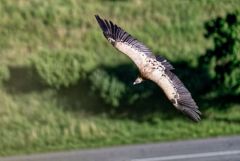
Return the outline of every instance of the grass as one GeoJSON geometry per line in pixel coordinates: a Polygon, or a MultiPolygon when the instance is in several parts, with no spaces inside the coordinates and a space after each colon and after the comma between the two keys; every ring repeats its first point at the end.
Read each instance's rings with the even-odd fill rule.
{"type": "Polygon", "coordinates": [[[197,100],[204,114],[203,120],[198,124],[193,123],[174,110],[167,109],[170,105],[160,99],[158,104],[145,103],[142,108],[150,110],[145,115],[123,116],[112,114],[108,107],[82,83],[78,86],[58,91],[42,86],[37,76],[32,73],[29,64],[31,57],[39,53],[43,50],[72,50],[77,51],[88,58],[87,70],[93,70],[99,65],[116,66],[120,64],[130,62],[127,58],[119,54],[106,43],[94,18],[94,13],[111,19],[147,45],[156,53],[160,53],[168,58],[173,62],[185,60],[193,67],[198,57],[204,53],[207,47],[211,47],[211,43],[204,38],[204,22],[214,17],[221,15],[239,8],[238,0],[205,0],[193,1],[187,0],[181,1],[177,0],[145,1],[141,0],[123,1],[110,1],[106,0],[98,1],[91,0],[87,2],[82,0],[39,1],[35,0],[30,1],[20,0],[16,1],[0,0],[0,49],[0,63],[10,67],[10,79],[0,87],[0,156],[8,155],[69,149],[97,147],[123,144],[152,142],[170,140],[197,138],[224,135],[240,134],[239,120],[240,116],[240,104],[221,99],[221,104],[217,104],[218,100],[210,102],[199,96],[197,100]]]}
{"type": "Polygon", "coordinates": [[[1,128],[0,135],[1,133],[0,143],[1,155],[38,152],[42,152],[68,149],[85,148],[116,145],[123,144],[144,143],[149,142],[207,137],[223,135],[232,135],[240,133],[239,122],[240,113],[239,110],[239,105],[231,105],[231,107],[222,111],[218,111],[214,109],[204,112],[205,118],[198,124],[194,123],[189,120],[182,117],[167,117],[167,119],[160,113],[151,120],[143,121],[137,121],[133,119],[112,117],[103,114],[94,115],[84,111],[80,112],[75,109],[67,109],[56,100],[52,91],[45,91],[40,97],[38,93],[25,94],[20,97],[14,96],[11,100],[1,93],[1,101],[6,108],[1,110],[1,120],[0,124],[1,128]]]}

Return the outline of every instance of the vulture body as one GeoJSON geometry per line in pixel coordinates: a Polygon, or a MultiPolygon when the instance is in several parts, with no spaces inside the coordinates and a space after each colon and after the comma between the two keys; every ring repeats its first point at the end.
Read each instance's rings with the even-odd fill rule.
{"type": "Polygon", "coordinates": [[[116,49],[125,54],[135,63],[139,70],[140,76],[135,80],[134,84],[140,83],[146,79],[151,80],[157,84],[163,90],[167,97],[173,104],[176,108],[184,113],[188,116],[193,120],[199,122],[201,113],[198,109],[198,107],[192,97],[190,92],[186,88],[182,82],[179,79],[172,71],[174,68],[166,59],[161,56],[154,56],[150,49],[140,42],[134,38],[120,27],[110,21],[102,19],[97,15],[95,15],[97,21],[99,25],[102,30],[105,37],[116,49]]]}

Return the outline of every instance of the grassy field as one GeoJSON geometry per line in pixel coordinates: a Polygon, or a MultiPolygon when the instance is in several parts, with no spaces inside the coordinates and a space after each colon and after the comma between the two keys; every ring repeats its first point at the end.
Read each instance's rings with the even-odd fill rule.
{"type": "Polygon", "coordinates": [[[237,99],[223,98],[213,99],[210,94],[206,95],[193,94],[203,114],[203,120],[197,124],[192,122],[176,111],[159,91],[161,97],[158,101],[140,102],[129,107],[124,107],[132,109],[125,112],[113,113],[88,87],[88,82],[83,81],[73,87],[56,90],[43,86],[35,73],[31,70],[31,58],[45,50],[51,51],[55,50],[76,51],[87,58],[86,70],[91,71],[102,65],[113,67],[126,63],[130,63],[129,59],[115,51],[105,40],[94,18],[94,14],[98,14],[115,22],[146,44],[156,53],[160,53],[172,62],[186,61],[192,67],[196,66],[197,58],[205,53],[206,49],[212,46],[212,42],[204,38],[204,22],[218,16],[222,16],[229,12],[239,8],[240,4],[238,0],[181,0],[151,0],[147,1],[141,0],[124,1],[112,0],[89,1],[79,0],[51,0],[47,1],[33,0],[0,0],[0,63],[8,66],[10,70],[10,79],[2,84],[0,88],[0,155],[8,155],[69,149],[97,147],[124,144],[140,143],[173,140],[240,134],[240,104],[237,99]]]}

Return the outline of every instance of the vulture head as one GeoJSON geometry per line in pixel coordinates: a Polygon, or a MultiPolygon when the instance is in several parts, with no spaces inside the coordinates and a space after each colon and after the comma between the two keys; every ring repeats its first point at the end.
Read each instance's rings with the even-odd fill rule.
{"type": "Polygon", "coordinates": [[[145,80],[141,77],[139,75],[133,83],[133,85],[135,85],[143,82],[145,80]]]}

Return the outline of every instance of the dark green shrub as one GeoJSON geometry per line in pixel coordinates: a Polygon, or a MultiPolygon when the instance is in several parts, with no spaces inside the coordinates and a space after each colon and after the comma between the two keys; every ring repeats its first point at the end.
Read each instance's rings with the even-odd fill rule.
{"type": "Polygon", "coordinates": [[[214,47],[213,49],[209,49],[206,54],[200,60],[201,65],[205,66],[209,72],[212,79],[213,79],[213,83],[214,87],[218,89],[223,94],[240,94],[240,16],[239,12],[235,12],[227,15],[224,17],[219,17],[210,21],[206,23],[205,27],[207,31],[205,36],[210,39],[213,39],[214,47]]]}
{"type": "Polygon", "coordinates": [[[153,93],[153,87],[151,83],[147,81],[139,85],[133,86],[133,81],[135,80],[137,71],[133,70],[132,66],[126,65],[119,65],[121,66],[113,67],[114,68],[109,67],[101,68],[92,72],[89,76],[89,82],[90,80],[92,90],[96,92],[103,100],[106,103],[114,107],[126,106],[131,105],[137,101],[142,99],[147,98],[153,93]]]}
{"type": "Polygon", "coordinates": [[[61,87],[68,87],[68,86],[76,84],[79,80],[80,78],[84,77],[83,62],[84,61],[83,57],[75,52],[69,51],[43,51],[33,58],[33,65],[36,71],[45,84],[58,89],[61,87]]]}
{"type": "Polygon", "coordinates": [[[4,65],[0,65],[0,86],[2,83],[3,82],[9,79],[10,75],[10,73],[8,67],[4,65]]]}
{"type": "Polygon", "coordinates": [[[117,78],[110,75],[106,72],[103,70],[99,69],[95,71],[89,76],[89,79],[91,83],[92,90],[97,91],[98,91],[101,98],[107,103],[115,107],[119,106],[120,101],[126,91],[125,88],[126,88],[124,83],[118,80],[117,78]]]}

